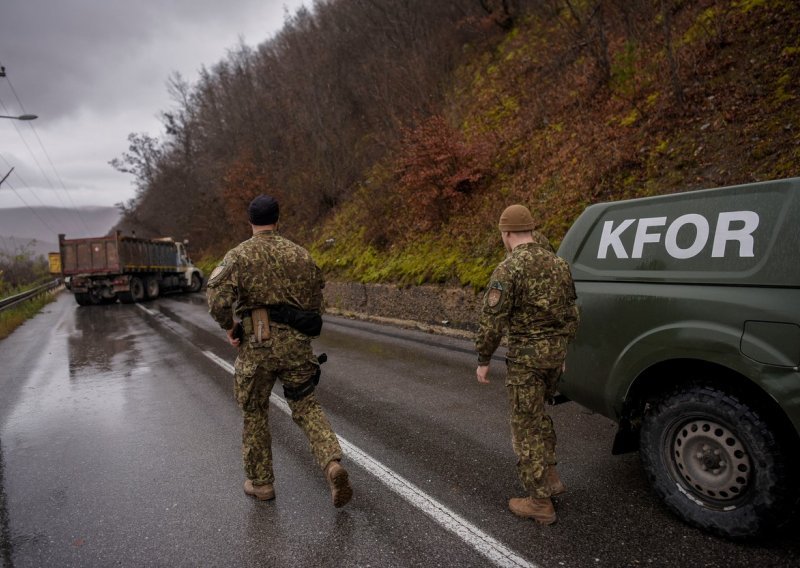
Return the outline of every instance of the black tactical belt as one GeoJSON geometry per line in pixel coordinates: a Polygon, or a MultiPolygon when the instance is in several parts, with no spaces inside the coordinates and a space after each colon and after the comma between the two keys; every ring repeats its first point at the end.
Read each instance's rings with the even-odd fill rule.
{"type": "Polygon", "coordinates": [[[285,324],[306,335],[311,336],[319,336],[322,326],[322,317],[318,312],[301,310],[286,304],[267,306],[269,312],[269,316],[272,321],[285,324]]]}

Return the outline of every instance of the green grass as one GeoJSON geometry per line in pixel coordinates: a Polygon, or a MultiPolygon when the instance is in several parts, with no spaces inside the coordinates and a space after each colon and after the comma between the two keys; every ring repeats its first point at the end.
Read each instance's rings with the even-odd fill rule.
{"type": "Polygon", "coordinates": [[[203,272],[205,280],[206,278],[207,280],[211,273],[221,261],[222,259],[215,256],[204,256],[198,260],[194,264],[203,272]]]}
{"type": "Polygon", "coordinates": [[[0,340],[4,339],[10,335],[15,329],[34,316],[47,304],[55,300],[56,295],[51,293],[46,293],[12,308],[0,312],[0,340]]]}
{"type": "Polygon", "coordinates": [[[319,244],[311,248],[312,255],[328,277],[365,283],[396,283],[402,286],[417,285],[428,283],[457,285],[480,290],[485,287],[495,266],[502,258],[502,249],[499,245],[486,255],[476,254],[467,244],[456,239],[447,239],[420,235],[416,241],[402,246],[394,246],[387,250],[379,250],[372,246],[364,244],[355,236],[330,248],[319,244]]]}

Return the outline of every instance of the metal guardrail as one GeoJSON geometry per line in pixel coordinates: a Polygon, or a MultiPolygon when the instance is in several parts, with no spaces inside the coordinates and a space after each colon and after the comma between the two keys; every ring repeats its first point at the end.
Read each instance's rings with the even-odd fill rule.
{"type": "Polygon", "coordinates": [[[3,311],[42,294],[50,291],[62,285],[61,279],[56,279],[52,281],[22,293],[0,300],[0,312],[3,311]]]}

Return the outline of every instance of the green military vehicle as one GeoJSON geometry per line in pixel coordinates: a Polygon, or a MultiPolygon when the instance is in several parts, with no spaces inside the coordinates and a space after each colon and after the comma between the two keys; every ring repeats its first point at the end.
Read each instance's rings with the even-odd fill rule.
{"type": "Polygon", "coordinates": [[[730,538],[758,535],[787,519],[797,497],[796,481],[800,436],[800,177],[784,180],[593,205],[587,208],[568,232],[558,251],[571,265],[581,311],[581,327],[569,352],[560,391],[571,399],[619,423],[612,453],[638,450],[649,481],[668,507],[689,523],[730,538]]]}

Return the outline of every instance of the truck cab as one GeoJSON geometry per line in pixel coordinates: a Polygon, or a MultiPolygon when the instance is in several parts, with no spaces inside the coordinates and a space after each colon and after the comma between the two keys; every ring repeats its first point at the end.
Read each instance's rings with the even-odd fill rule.
{"type": "Polygon", "coordinates": [[[559,389],[565,396],[619,423],[613,453],[638,450],[650,483],[671,510],[690,523],[729,538],[759,535],[786,520],[798,495],[791,478],[796,475],[800,433],[800,233],[800,178],[593,205],[587,208],[568,231],[558,253],[570,263],[581,309],[581,327],[570,349],[559,389]]]}
{"type": "Polygon", "coordinates": [[[192,266],[191,261],[189,257],[184,243],[176,242],[177,256],[177,265],[185,267],[192,266]]]}

